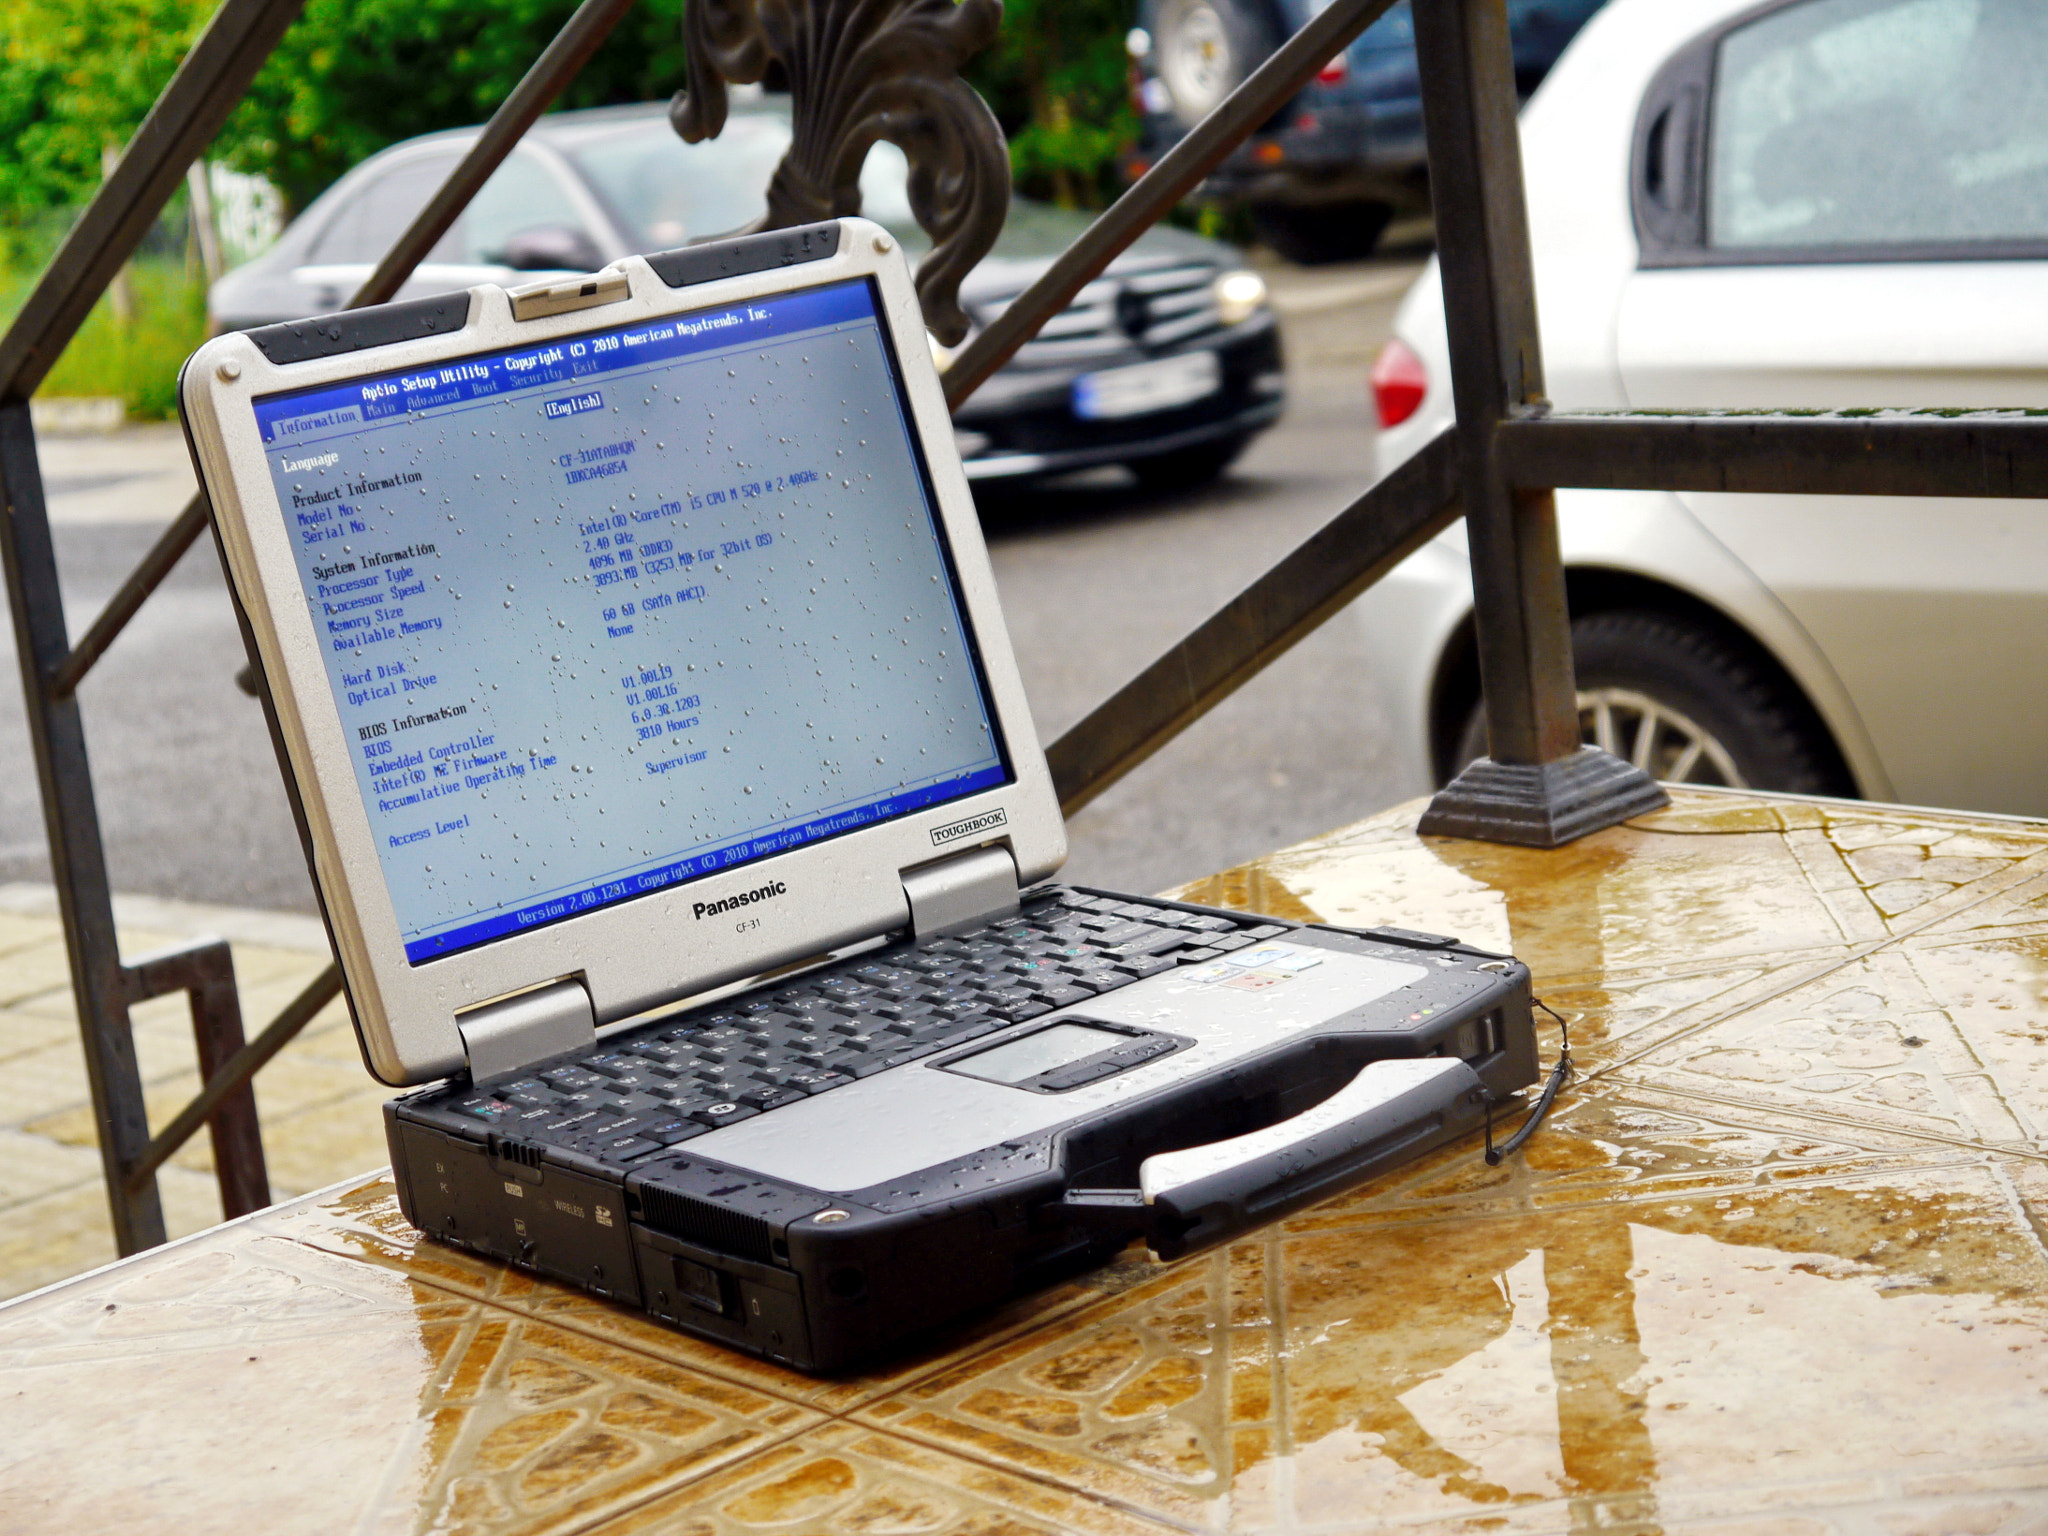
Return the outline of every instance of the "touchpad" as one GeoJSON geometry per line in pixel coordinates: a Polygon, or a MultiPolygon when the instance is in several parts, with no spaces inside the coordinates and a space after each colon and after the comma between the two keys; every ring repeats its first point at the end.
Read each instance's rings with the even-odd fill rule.
{"type": "Polygon", "coordinates": [[[936,1063],[943,1070],[1040,1093],[1057,1093],[1098,1081],[1175,1050],[1189,1042],[1157,1032],[1068,1015],[1064,1020],[989,1048],[936,1063]]]}

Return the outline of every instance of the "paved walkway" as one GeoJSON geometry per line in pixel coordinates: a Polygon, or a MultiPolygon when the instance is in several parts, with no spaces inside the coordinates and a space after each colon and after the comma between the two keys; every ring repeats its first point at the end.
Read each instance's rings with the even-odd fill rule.
{"type": "MultiPolygon", "coordinates": [[[[115,1255],[55,893],[47,885],[0,884],[0,1074],[9,1089],[0,1117],[0,1298],[15,1296],[114,1259],[115,1255]]],[[[379,1107],[390,1091],[367,1076],[342,1003],[334,1002],[257,1075],[256,1089],[273,1195],[282,1200],[386,1162],[379,1107]]],[[[248,1034],[253,1035],[322,968],[329,952],[321,924],[310,918],[141,897],[116,897],[116,917],[125,959],[198,937],[225,937],[232,945],[248,1034]]],[[[134,1010],[136,1039],[153,1127],[160,1128],[197,1090],[199,1081],[188,1010],[183,995],[148,1002],[134,1010]]],[[[171,1235],[192,1233],[221,1219],[209,1139],[202,1131],[158,1176],[171,1235]]]]}

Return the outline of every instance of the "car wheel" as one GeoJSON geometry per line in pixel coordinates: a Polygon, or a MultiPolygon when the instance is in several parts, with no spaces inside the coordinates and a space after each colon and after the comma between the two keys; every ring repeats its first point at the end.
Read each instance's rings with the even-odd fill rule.
{"type": "MultiPolygon", "coordinates": [[[[1819,794],[1855,794],[1835,747],[1812,710],[1772,665],[1702,625],[1646,610],[1592,614],[1573,621],[1572,638],[1583,739],[1645,769],[1660,781],[1819,794]]],[[[1475,707],[1460,738],[1460,765],[1486,752],[1484,707],[1475,707]]]]}
{"type": "Polygon", "coordinates": [[[1174,117],[1185,127],[1193,127],[1228,96],[1276,46],[1258,19],[1227,0],[1164,0],[1157,12],[1153,55],[1158,77],[1166,88],[1174,117]]]}
{"type": "Polygon", "coordinates": [[[1306,205],[1267,203],[1254,204],[1248,209],[1255,232],[1277,255],[1298,265],[1317,265],[1370,257],[1392,217],[1393,209],[1389,204],[1368,201],[1306,205]]]}
{"type": "Polygon", "coordinates": [[[1170,453],[1128,462],[1127,467],[1137,479],[1141,488],[1148,492],[1188,491],[1209,484],[1221,476],[1242,452],[1249,441],[1249,437],[1239,436],[1170,453]]]}

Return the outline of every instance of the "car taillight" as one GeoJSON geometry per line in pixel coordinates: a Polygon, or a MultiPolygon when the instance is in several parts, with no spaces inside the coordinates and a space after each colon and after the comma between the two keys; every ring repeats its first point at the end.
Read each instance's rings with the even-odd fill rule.
{"type": "Polygon", "coordinates": [[[1384,345],[1371,371],[1370,380],[1380,426],[1390,429],[1414,416],[1428,393],[1428,376],[1423,362],[1405,342],[1395,336],[1384,345]]]}

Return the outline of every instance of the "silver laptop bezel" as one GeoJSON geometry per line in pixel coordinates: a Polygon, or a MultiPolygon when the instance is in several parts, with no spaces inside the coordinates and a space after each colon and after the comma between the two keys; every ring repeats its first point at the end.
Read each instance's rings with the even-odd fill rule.
{"type": "Polygon", "coordinates": [[[638,256],[612,264],[630,286],[627,300],[546,318],[516,321],[506,289],[474,287],[468,326],[452,333],[279,366],[240,332],[215,338],[197,352],[185,372],[183,406],[227,565],[260,655],[309,834],[313,867],[369,1069],[390,1085],[421,1083],[465,1070],[460,1013],[556,981],[581,980],[599,1027],[670,1001],[905,926],[909,915],[900,873],[974,848],[1001,844],[1014,856],[1020,884],[1049,876],[1066,856],[1064,824],[1026,700],[910,275],[898,245],[879,225],[846,218],[835,255],[783,268],[671,288],[638,256]],[[252,405],[257,398],[806,288],[870,276],[876,280],[883,324],[895,356],[1014,782],[418,964],[408,962],[296,561],[252,405]],[[700,920],[692,908],[775,881],[787,895],[700,920]],[[990,830],[955,841],[933,835],[973,819],[990,830]]]}

